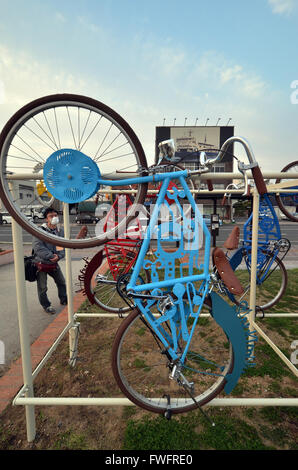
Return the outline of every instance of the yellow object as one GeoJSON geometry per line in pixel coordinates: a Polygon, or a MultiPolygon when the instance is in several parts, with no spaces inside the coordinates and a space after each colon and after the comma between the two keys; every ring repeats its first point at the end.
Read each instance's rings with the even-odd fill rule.
{"type": "Polygon", "coordinates": [[[38,183],[37,184],[37,192],[39,196],[43,195],[46,191],[48,196],[50,199],[52,196],[47,190],[47,189],[43,181],[42,180],[38,183]]]}

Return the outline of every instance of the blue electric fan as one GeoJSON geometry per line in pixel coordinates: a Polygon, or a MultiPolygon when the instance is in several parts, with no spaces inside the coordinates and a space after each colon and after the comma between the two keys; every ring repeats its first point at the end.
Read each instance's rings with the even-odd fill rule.
{"type": "Polygon", "coordinates": [[[96,163],[89,157],[77,150],[64,148],[54,152],[47,160],[44,166],[43,173],[44,182],[48,191],[57,199],[66,203],[76,203],[81,202],[93,196],[98,191],[99,187],[100,172],[96,163]]]}

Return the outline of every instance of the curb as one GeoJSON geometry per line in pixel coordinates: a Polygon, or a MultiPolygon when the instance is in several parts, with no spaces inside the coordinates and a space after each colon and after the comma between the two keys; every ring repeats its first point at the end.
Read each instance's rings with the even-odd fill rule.
{"type": "Polygon", "coordinates": [[[0,252],[0,266],[1,266],[13,263],[14,262],[14,258],[13,249],[7,249],[0,252]]]}
{"type": "Polygon", "coordinates": [[[13,249],[9,249],[11,250],[4,250],[0,252],[0,256],[2,256],[9,253],[13,252],[13,249]]]}
{"type": "MultiPolygon", "coordinates": [[[[46,328],[43,332],[31,345],[31,352],[32,370],[34,370],[43,358],[53,343],[58,337],[67,324],[68,322],[68,311],[66,306],[46,328]]],[[[10,405],[15,396],[24,384],[22,365],[22,359],[21,357],[12,364],[10,368],[0,379],[0,414],[5,410],[8,405],[10,405]]],[[[81,292],[73,297],[74,311],[75,312],[86,298],[82,292],[81,292]]]]}

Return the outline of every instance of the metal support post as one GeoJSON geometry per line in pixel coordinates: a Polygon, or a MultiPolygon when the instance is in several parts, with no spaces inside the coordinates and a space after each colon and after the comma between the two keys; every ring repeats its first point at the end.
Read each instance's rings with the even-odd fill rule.
{"type": "MultiPolygon", "coordinates": [[[[29,329],[28,322],[28,308],[25,282],[24,259],[24,255],[22,229],[14,219],[12,219],[12,232],[14,256],[15,279],[19,329],[21,354],[22,360],[23,380],[25,387],[25,398],[34,398],[33,385],[31,354],[29,329]]],[[[35,438],[36,433],[35,410],[34,405],[26,404],[25,408],[27,435],[28,442],[32,442],[35,438]]],[[[15,195],[15,200],[19,197],[15,195]]]]}
{"type": "MultiPolygon", "coordinates": [[[[65,249],[66,271],[66,284],[68,307],[68,323],[73,324],[74,320],[73,292],[72,279],[71,256],[71,251],[70,247],[65,249]]],[[[63,203],[63,213],[64,229],[64,233],[66,238],[70,238],[70,232],[69,209],[69,203],[63,203]]],[[[75,345],[76,328],[69,328],[69,355],[70,359],[72,358],[75,345]]]]}
{"type": "Polygon", "coordinates": [[[251,258],[251,264],[250,287],[250,300],[249,305],[250,309],[249,320],[250,325],[252,325],[255,319],[256,297],[256,287],[257,265],[258,239],[259,210],[259,204],[260,198],[259,193],[255,190],[253,194],[253,207],[252,230],[252,235],[251,258]]]}

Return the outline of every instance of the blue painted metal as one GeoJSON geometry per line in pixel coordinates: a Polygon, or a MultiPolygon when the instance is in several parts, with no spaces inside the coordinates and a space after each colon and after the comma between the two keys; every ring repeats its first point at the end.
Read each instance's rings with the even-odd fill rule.
{"type": "Polygon", "coordinates": [[[227,382],[224,388],[225,391],[228,395],[234,389],[242,373],[249,367],[254,365],[254,358],[253,354],[255,342],[257,341],[256,330],[250,331],[249,328],[249,323],[246,317],[249,312],[249,310],[246,303],[240,307],[231,306],[224,301],[224,299],[214,292],[211,292],[212,306],[211,314],[217,323],[221,326],[232,345],[233,349],[233,370],[226,377],[227,382]]]}
{"type": "MultiPolygon", "coordinates": [[[[164,179],[152,216],[145,239],[127,289],[135,293],[146,292],[152,296],[144,302],[142,298],[135,297],[135,303],[144,317],[149,323],[174,361],[178,359],[180,364],[184,364],[205,298],[209,291],[209,281],[210,233],[199,211],[183,176],[180,176],[181,190],[175,189],[172,194],[166,191],[171,178],[164,179]],[[165,204],[165,196],[174,201],[179,209],[183,224],[178,223],[171,215],[171,207],[168,203],[169,215],[169,220],[158,225],[157,221],[161,208],[161,204],[165,204]],[[151,282],[137,286],[135,280],[142,268],[150,270],[151,282]],[[186,219],[179,199],[186,199],[191,205],[195,216],[191,219],[186,219]],[[201,226],[205,239],[204,247],[205,251],[203,264],[199,262],[199,225],[201,226]],[[157,241],[157,246],[153,259],[146,259],[149,243],[154,234],[157,241]],[[175,251],[169,252],[164,249],[164,243],[173,244],[175,251]],[[176,261],[186,256],[188,261],[175,268],[176,261]],[[152,313],[153,306],[161,315],[157,319],[152,313]],[[183,340],[184,350],[179,349],[179,339],[183,340]],[[188,324],[189,317],[194,319],[190,327],[188,324]],[[195,281],[201,281],[200,286],[196,287],[195,281]],[[157,301],[154,296],[160,296],[161,300],[157,301]],[[182,271],[187,269],[187,275],[182,271]]],[[[216,322],[223,328],[233,345],[235,363],[233,371],[227,378],[227,383],[225,388],[228,394],[233,389],[245,367],[251,363],[253,346],[251,338],[252,333],[247,330],[247,320],[239,313],[239,307],[231,307],[221,298],[217,299],[216,294],[212,305],[212,314],[216,322]]],[[[241,262],[242,256],[241,251],[237,261],[241,262]]]]}
{"type": "MultiPolygon", "coordinates": [[[[257,283],[261,284],[268,273],[278,253],[278,250],[274,250],[273,245],[269,245],[281,239],[281,234],[280,225],[268,194],[264,194],[260,199],[259,212],[258,249],[257,254],[257,283]],[[269,253],[273,255],[269,261],[268,254],[269,253]]],[[[243,247],[245,249],[246,253],[244,258],[248,269],[250,272],[251,260],[252,228],[252,219],[253,213],[244,225],[243,232],[244,236],[243,247]]]]}
{"type": "Polygon", "coordinates": [[[43,169],[43,178],[48,191],[58,200],[68,203],[74,203],[81,202],[89,198],[96,193],[99,187],[98,181],[100,177],[100,173],[98,167],[91,158],[76,150],[64,148],[54,152],[47,160],[43,169]]]}
{"type": "MultiPolygon", "coordinates": [[[[259,220],[258,243],[260,245],[267,245],[271,240],[275,241],[281,239],[281,234],[279,222],[271,202],[268,194],[264,194],[260,199],[259,212],[259,220]]],[[[243,229],[244,241],[244,246],[251,247],[252,237],[252,219],[253,215],[252,213],[244,225],[243,229]]]]}
{"type": "Polygon", "coordinates": [[[184,170],[159,174],[114,180],[110,180],[101,178],[99,167],[91,158],[79,151],[74,149],[64,148],[55,152],[46,160],[43,171],[43,178],[46,186],[50,193],[57,199],[63,202],[70,203],[76,203],[81,202],[93,196],[102,184],[107,185],[112,187],[126,185],[143,183],[164,181],[165,179],[182,176],[187,177],[188,171],[184,170]]]}
{"type": "Polygon", "coordinates": [[[233,270],[234,272],[241,263],[243,258],[243,247],[240,247],[235,251],[229,260],[231,266],[233,270]]]}
{"type": "MultiPolygon", "coordinates": [[[[185,180],[188,174],[187,170],[119,180],[105,180],[101,178],[98,167],[90,158],[78,151],[70,149],[64,149],[51,154],[44,167],[44,180],[48,189],[56,198],[65,202],[80,202],[92,196],[98,189],[101,183],[112,186],[126,185],[154,181],[162,183],[152,216],[128,285],[127,290],[136,293],[143,292],[152,294],[146,301],[136,295],[135,303],[151,326],[173,359],[184,363],[205,298],[209,290],[209,264],[211,235],[198,208],[185,180]],[[150,270],[151,282],[137,285],[137,281],[142,268],[150,270]],[[152,238],[157,238],[157,248],[154,254],[154,259],[145,259],[152,238]],[[169,216],[167,222],[157,223],[162,205],[167,207],[169,216]],[[171,179],[179,179],[183,190],[173,187],[173,193],[167,191],[171,179]],[[180,200],[187,200],[192,209],[193,217],[187,217],[180,200]],[[171,206],[167,201],[173,201],[180,214],[180,220],[184,223],[177,223],[171,206]],[[203,263],[200,263],[200,244],[204,235],[205,246],[203,263]],[[164,249],[164,242],[175,247],[174,251],[170,252],[164,249]],[[153,306],[162,315],[157,319],[152,313],[153,306]],[[182,352],[179,348],[180,337],[186,344],[182,352]],[[176,260],[187,259],[176,270],[176,260]],[[190,328],[187,323],[188,318],[194,319],[190,328]],[[196,288],[195,281],[201,281],[200,286],[196,288]],[[170,329],[164,327],[166,322],[170,329]],[[186,268],[188,275],[183,274],[186,268]]],[[[224,329],[233,345],[235,360],[234,368],[227,381],[226,390],[228,394],[234,386],[251,357],[248,346],[247,323],[236,312],[236,307],[232,308],[223,299],[219,299],[212,293],[212,313],[215,320],[224,329]]]]}
{"type": "Polygon", "coordinates": [[[209,274],[210,233],[196,205],[192,195],[184,179],[184,172],[181,172],[180,179],[182,190],[172,187],[173,193],[166,191],[173,175],[177,180],[178,171],[173,174],[166,173],[156,202],[144,240],[127,289],[136,293],[149,291],[152,297],[158,295],[164,298],[159,301],[148,299],[145,303],[139,298],[135,297],[135,303],[169,352],[174,360],[181,356],[181,351],[178,351],[178,341],[181,336],[186,343],[183,356],[180,360],[184,360],[208,289],[210,279],[209,274]],[[151,282],[137,286],[135,281],[142,268],[150,270],[151,282]],[[151,238],[157,239],[157,245],[153,260],[146,258],[151,238]],[[185,217],[185,212],[181,200],[186,201],[191,204],[194,215],[193,219],[185,217]],[[203,232],[205,236],[205,254],[204,263],[199,263],[200,243],[203,232]],[[162,206],[168,209],[168,221],[157,224],[158,218],[161,214],[162,206]],[[167,200],[174,203],[179,212],[179,220],[183,219],[183,223],[177,223],[171,205],[167,200]],[[157,320],[151,313],[152,305],[162,314],[157,320]],[[195,319],[190,332],[187,325],[187,321],[190,316],[195,319]],[[185,257],[189,260],[176,268],[176,261],[185,257]],[[198,293],[195,288],[194,281],[202,281],[198,293]],[[163,301],[166,296],[169,307],[165,309],[163,301]],[[170,327],[170,332],[163,327],[166,322],[170,327]],[[168,252],[169,245],[173,245],[173,251],[168,252]],[[189,275],[185,275],[183,269],[187,269],[189,275]],[[198,230],[201,224],[202,230],[198,230]]]}

